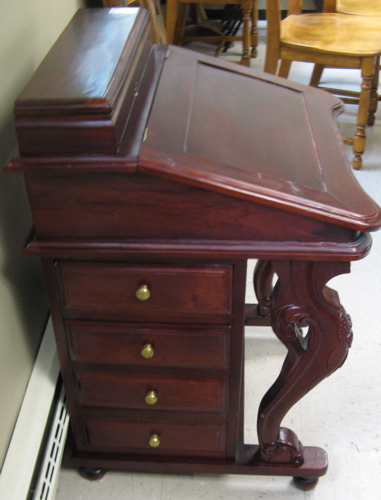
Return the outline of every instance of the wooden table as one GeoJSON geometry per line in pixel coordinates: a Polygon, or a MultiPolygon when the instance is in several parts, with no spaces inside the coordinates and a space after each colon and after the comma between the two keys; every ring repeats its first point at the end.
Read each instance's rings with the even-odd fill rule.
{"type": "Polygon", "coordinates": [[[343,151],[333,114],[340,111],[341,103],[329,94],[172,46],[154,46],[147,13],[139,9],[123,10],[92,9],[79,11],[16,102],[15,113],[21,155],[10,163],[7,170],[24,173],[34,224],[24,253],[42,257],[75,443],[73,463],[89,476],[99,477],[107,469],[181,473],[188,472],[239,473],[293,476],[299,488],[312,488],[328,468],[325,450],[302,445],[293,431],[280,426],[284,416],[297,401],[344,362],[352,339],[351,323],[338,298],[325,284],[336,275],[349,272],[351,261],[364,257],[372,246],[368,232],[381,227],[381,210],[358,186],[343,151]],[[244,326],[269,324],[288,351],[280,376],[264,396],[258,412],[258,445],[243,442],[244,326]],[[258,259],[253,281],[258,304],[245,304],[247,259],[258,259]]]}

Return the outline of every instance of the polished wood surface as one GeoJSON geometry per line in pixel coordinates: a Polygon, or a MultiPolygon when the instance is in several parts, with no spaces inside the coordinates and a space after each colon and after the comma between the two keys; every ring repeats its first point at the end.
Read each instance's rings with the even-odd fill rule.
{"type": "Polygon", "coordinates": [[[176,315],[178,321],[187,321],[190,314],[194,321],[202,320],[203,316],[230,315],[232,304],[231,292],[232,280],[232,269],[228,266],[177,266],[133,265],[119,264],[65,262],[57,265],[57,275],[62,293],[62,308],[66,318],[91,316],[106,320],[120,319],[129,320],[142,320],[152,317],[163,319],[176,315]],[[138,298],[137,291],[144,284],[149,288],[149,296],[147,300],[138,298]]]}
{"type": "MultiPolygon", "coordinates": [[[[150,30],[148,16],[137,13],[130,32],[119,32],[114,65],[124,76],[116,87],[111,114],[106,120],[102,110],[98,117],[108,141],[108,126],[115,121],[126,125],[109,153],[99,152],[97,127],[89,127],[83,116],[84,105],[91,117],[98,116],[98,99],[84,99],[92,93],[91,75],[80,73],[81,100],[54,97],[55,112],[63,129],[85,130],[88,150],[73,150],[60,137],[60,128],[46,136],[46,118],[52,99],[35,86],[36,80],[46,85],[41,73],[16,104],[21,155],[10,163],[7,170],[24,173],[34,224],[23,251],[42,259],[74,441],[73,462],[86,477],[101,478],[103,469],[181,473],[232,473],[292,476],[300,489],[311,489],[328,469],[327,455],[321,448],[304,446],[292,430],[280,426],[284,416],[307,392],[344,363],[352,338],[350,319],[327,283],[335,276],[349,272],[351,261],[365,257],[372,243],[368,232],[381,227],[381,210],[360,188],[345,157],[334,117],[342,105],[327,93],[171,46],[152,46],[138,58],[124,57],[131,45],[147,47],[150,30]],[[244,331],[245,325],[269,325],[288,351],[278,379],[264,395],[258,413],[258,445],[244,443],[244,331]],[[245,304],[247,259],[258,259],[252,281],[259,304],[245,304]],[[129,91],[130,71],[135,78],[133,99],[129,91]]],[[[78,43],[79,54],[73,54],[74,41],[57,43],[77,60],[86,60],[101,42],[98,38],[90,49],[78,43]]],[[[49,81],[62,78],[56,60],[43,67],[49,81]]],[[[89,29],[87,14],[80,14],[73,22],[82,24],[75,37],[89,29]]],[[[91,23],[109,23],[108,9],[100,9],[91,23]]],[[[64,97],[73,85],[68,77],[64,97]]],[[[118,16],[130,15],[122,8],[118,16]]],[[[101,69],[106,63],[95,58],[101,69]]]]}
{"type": "MultiPolygon", "coordinates": [[[[98,449],[100,454],[103,451],[111,451],[118,454],[133,452],[136,456],[143,453],[148,456],[157,454],[156,449],[151,447],[149,443],[154,429],[158,427],[157,422],[133,422],[116,419],[106,420],[93,417],[86,419],[86,427],[89,433],[89,443],[92,449],[98,449]],[[127,448],[124,443],[129,443],[127,448]]],[[[180,456],[185,453],[190,456],[224,457],[226,433],[223,426],[213,423],[208,425],[167,423],[165,422],[160,425],[160,447],[170,456],[180,456]]]]}
{"type": "Polygon", "coordinates": [[[223,370],[229,367],[230,340],[231,330],[229,326],[221,325],[184,325],[158,324],[114,322],[84,322],[72,320],[66,322],[69,342],[71,359],[76,362],[90,362],[109,365],[114,364],[121,364],[134,373],[138,372],[140,367],[144,370],[146,366],[153,367],[168,366],[198,368],[218,368],[223,370]],[[148,345],[152,346],[152,356],[146,359],[142,354],[142,350],[148,345]]]}
{"type": "Polygon", "coordinates": [[[350,16],[338,13],[327,13],[299,14],[294,3],[291,9],[291,14],[281,21],[279,0],[267,0],[267,8],[268,30],[266,54],[265,71],[273,74],[277,73],[278,61],[282,61],[278,74],[287,78],[292,60],[316,63],[325,66],[333,66],[360,69],[362,76],[362,86],[360,92],[356,131],[353,138],[345,142],[352,143],[354,155],[353,166],[357,169],[361,168],[366,139],[366,134],[365,130],[368,119],[368,114],[373,100],[377,100],[371,92],[372,84],[381,51],[381,46],[379,34],[381,29],[381,18],[375,17],[370,19],[360,16],[350,16]]]}
{"type": "Polygon", "coordinates": [[[226,380],[215,378],[211,379],[203,378],[179,378],[149,375],[143,376],[124,375],[120,373],[112,374],[108,373],[79,371],[77,375],[81,390],[81,401],[84,406],[115,408],[140,409],[147,409],[151,407],[155,412],[158,410],[185,411],[220,412],[226,410],[227,392],[226,380]],[[152,398],[153,403],[147,403],[147,396],[150,392],[154,392],[156,396],[152,398]]]}
{"type": "Polygon", "coordinates": [[[331,2],[337,4],[333,7],[335,12],[340,12],[346,14],[358,15],[373,16],[381,13],[381,2],[378,0],[336,0],[335,2],[331,2]]]}
{"type": "Polygon", "coordinates": [[[207,188],[233,197],[279,208],[324,220],[354,227],[357,212],[362,222],[367,219],[366,227],[371,228],[373,216],[378,221],[378,208],[365,196],[348,198],[348,189],[358,191],[358,185],[351,173],[342,149],[337,144],[338,128],[332,116],[341,110],[340,102],[331,96],[307,87],[243,69],[235,69],[192,52],[185,61],[181,49],[171,48],[157,91],[157,96],[149,118],[147,138],[142,145],[140,171],[150,174],[161,175],[169,179],[207,188]],[[170,120],[164,118],[172,108],[179,112],[170,120]],[[299,123],[308,123],[309,127],[301,127],[299,123]],[[167,158],[164,152],[169,150],[172,154],[167,158]],[[260,118],[261,128],[255,125],[260,118]],[[185,77],[188,85],[181,84],[185,77]],[[283,137],[280,145],[278,137],[283,137]]]}
{"type": "Polygon", "coordinates": [[[107,8],[114,7],[130,7],[137,6],[141,8],[146,9],[149,11],[152,30],[153,33],[154,43],[163,44],[167,43],[166,36],[164,25],[164,20],[160,0],[102,0],[102,5],[107,8]]]}
{"type": "MultiPolygon", "coordinates": [[[[15,111],[18,140],[21,154],[26,155],[68,155],[84,154],[92,149],[94,154],[114,154],[119,150],[126,127],[126,116],[134,106],[144,81],[143,71],[152,46],[152,34],[147,22],[148,12],[135,8],[126,10],[126,15],[120,15],[117,9],[97,9],[79,10],[56,43],[49,52],[16,102],[15,111]],[[92,148],[93,140],[96,144],[95,150],[92,148]],[[137,82],[142,83],[137,88],[137,82]]],[[[131,123],[132,131],[135,123],[131,123]]]]}

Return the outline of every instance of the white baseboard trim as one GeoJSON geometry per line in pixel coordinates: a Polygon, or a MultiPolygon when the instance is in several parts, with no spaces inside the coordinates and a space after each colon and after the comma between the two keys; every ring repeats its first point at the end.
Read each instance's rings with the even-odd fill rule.
{"type": "Polygon", "coordinates": [[[54,413],[51,422],[50,432],[46,443],[42,462],[39,466],[37,481],[33,493],[33,500],[54,500],[58,483],[58,479],[64,452],[69,425],[69,416],[66,401],[65,390],[62,386],[60,392],[58,399],[54,404],[54,413]]]}
{"type": "Polygon", "coordinates": [[[31,482],[35,468],[57,384],[59,373],[59,366],[51,321],[49,319],[23,401],[15,427],[0,475],[0,498],[8,500],[25,500],[28,495],[31,482]]]}

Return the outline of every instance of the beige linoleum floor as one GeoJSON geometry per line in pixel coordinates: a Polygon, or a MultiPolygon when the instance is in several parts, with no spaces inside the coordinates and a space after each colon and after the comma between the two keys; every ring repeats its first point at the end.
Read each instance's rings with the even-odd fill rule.
{"type": "MultiPolygon", "coordinates": [[[[252,500],[266,499],[371,500],[381,500],[381,254],[381,231],[373,235],[373,248],[368,258],[352,264],[352,273],[333,279],[329,285],[339,291],[342,303],[353,320],[354,340],[348,359],[343,367],[311,392],[289,412],[283,424],[293,429],[304,445],[324,447],[330,459],[328,472],[319,482],[315,490],[306,493],[296,489],[289,478],[282,477],[195,475],[162,475],[119,472],[108,472],[102,480],[93,482],[82,479],[65,458],[60,474],[56,500],[252,500]]],[[[254,333],[253,329],[247,329],[246,352],[246,394],[245,433],[247,442],[257,443],[255,425],[259,399],[276,378],[286,351],[269,329],[263,328],[254,333]]],[[[381,108],[374,127],[368,130],[368,140],[363,169],[355,174],[361,186],[381,205],[381,108]]],[[[358,73],[349,71],[331,71],[325,73],[324,80],[346,80],[349,85],[358,83],[358,73]]],[[[293,66],[290,78],[307,84],[311,68],[307,65],[298,63],[293,66]]],[[[340,128],[352,130],[356,116],[356,106],[348,106],[346,112],[339,118],[340,128]]],[[[253,60],[252,67],[263,70],[265,28],[261,27],[261,44],[258,58],[253,60]]],[[[240,51],[237,43],[225,58],[233,60],[240,51]]],[[[199,51],[214,51],[210,46],[198,46],[199,51]]],[[[248,283],[249,296],[253,284],[248,283]]],[[[350,148],[346,147],[350,158],[350,148]]]]}

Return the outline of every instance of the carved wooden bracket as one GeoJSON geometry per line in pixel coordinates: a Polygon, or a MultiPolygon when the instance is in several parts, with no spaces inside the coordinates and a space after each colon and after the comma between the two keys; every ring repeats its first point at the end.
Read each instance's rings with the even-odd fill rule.
{"type": "Polygon", "coordinates": [[[289,409],[311,389],[341,366],[345,360],[352,340],[351,322],[340,303],[337,293],[326,286],[327,281],[337,275],[349,272],[351,264],[344,262],[273,261],[260,263],[257,267],[256,288],[259,293],[258,301],[266,305],[271,296],[271,321],[274,332],[287,348],[288,352],[279,377],[263,398],[259,409],[258,420],[258,431],[261,461],[266,462],[299,465],[303,463],[303,447],[294,433],[288,429],[280,427],[281,422],[289,409]],[[279,278],[271,295],[270,280],[275,272],[279,278]],[[307,326],[307,334],[302,332],[307,326]]]}

